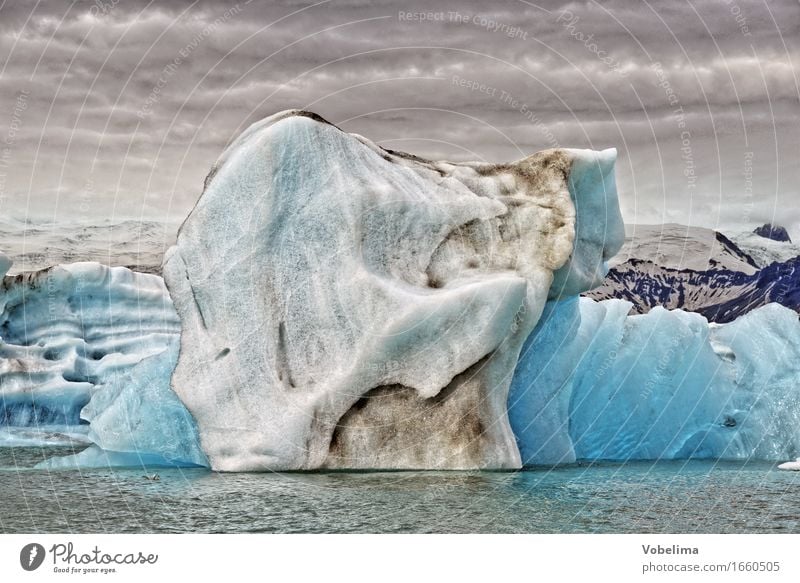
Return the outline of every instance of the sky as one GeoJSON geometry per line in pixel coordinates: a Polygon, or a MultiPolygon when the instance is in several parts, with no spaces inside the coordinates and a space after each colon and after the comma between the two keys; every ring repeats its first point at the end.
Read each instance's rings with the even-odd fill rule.
{"type": "Polygon", "coordinates": [[[674,222],[725,229],[751,228],[768,220],[786,226],[797,240],[800,233],[800,0],[614,0],[599,2],[374,2],[335,0],[317,2],[149,2],[138,0],[60,2],[0,1],[0,217],[47,220],[141,218],[180,221],[199,197],[204,177],[224,147],[251,123],[284,109],[310,109],[346,130],[364,135],[383,146],[434,159],[512,161],[549,147],[618,148],[617,180],[623,217],[629,224],[674,222]]]}

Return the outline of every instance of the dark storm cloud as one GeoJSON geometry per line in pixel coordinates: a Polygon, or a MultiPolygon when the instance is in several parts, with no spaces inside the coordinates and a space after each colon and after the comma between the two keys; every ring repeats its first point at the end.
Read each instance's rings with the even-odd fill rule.
{"type": "Polygon", "coordinates": [[[619,181],[627,221],[685,220],[709,225],[742,223],[781,208],[783,220],[800,229],[795,201],[800,173],[796,159],[800,49],[800,3],[796,0],[617,1],[607,2],[449,2],[430,9],[430,3],[334,1],[314,4],[295,2],[157,2],[98,0],[94,2],[56,3],[5,2],[0,10],[0,92],[7,115],[0,120],[0,140],[17,126],[6,157],[13,167],[2,183],[2,212],[184,214],[196,197],[205,172],[226,143],[251,122],[285,108],[308,107],[344,127],[386,145],[434,157],[509,160],[553,145],[620,149],[619,181]],[[755,150],[755,188],[743,180],[744,157],[755,150]],[[694,186],[688,179],[681,132],[689,130],[694,186]],[[26,105],[16,121],[12,113],[21,97],[26,105]]]}

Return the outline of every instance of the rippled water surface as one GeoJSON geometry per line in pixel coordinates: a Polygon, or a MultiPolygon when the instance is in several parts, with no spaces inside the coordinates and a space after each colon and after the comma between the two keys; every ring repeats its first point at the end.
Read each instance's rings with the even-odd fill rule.
{"type": "Polygon", "coordinates": [[[0,531],[7,532],[406,532],[522,532],[545,533],[574,532],[800,532],[800,472],[782,472],[770,463],[699,462],[607,463],[513,472],[432,472],[220,474],[205,470],[123,469],[44,471],[31,468],[44,457],[69,453],[69,448],[0,448],[0,531]],[[160,479],[154,482],[143,477],[156,471],[160,479]]]}

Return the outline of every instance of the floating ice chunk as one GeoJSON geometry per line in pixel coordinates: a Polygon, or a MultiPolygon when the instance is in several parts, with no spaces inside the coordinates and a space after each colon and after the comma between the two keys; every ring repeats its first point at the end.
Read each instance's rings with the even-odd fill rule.
{"type": "Polygon", "coordinates": [[[783,463],[778,465],[778,469],[796,471],[800,471],[800,458],[796,459],[798,460],[783,463]]]}

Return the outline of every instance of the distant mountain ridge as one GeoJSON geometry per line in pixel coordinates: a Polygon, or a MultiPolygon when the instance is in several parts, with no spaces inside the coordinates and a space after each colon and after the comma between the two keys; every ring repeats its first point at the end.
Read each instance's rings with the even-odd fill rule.
{"type": "MultiPolygon", "coordinates": [[[[646,313],[655,306],[701,313],[711,322],[728,322],[757,307],[773,301],[800,312],[800,246],[791,242],[762,236],[763,228],[735,233],[724,233],[704,228],[673,224],[659,225],[628,225],[629,234],[621,251],[609,261],[611,268],[602,285],[582,295],[597,300],[616,298],[631,301],[633,313],[646,313]]],[[[127,219],[109,219],[99,223],[79,222],[49,222],[1,218],[0,223],[0,249],[14,261],[10,274],[39,270],[53,265],[83,261],[94,261],[111,266],[124,266],[139,272],[160,274],[164,251],[174,243],[178,223],[127,219]]],[[[770,233],[783,240],[782,227],[766,225],[770,233]]]]}
{"type": "Polygon", "coordinates": [[[618,298],[633,302],[633,313],[645,313],[657,306],[700,313],[712,322],[726,323],[762,305],[775,302],[800,312],[800,250],[790,243],[765,239],[764,249],[759,249],[755,241],[761,236],[741,237],[747,244],[747,250],[742,249],[735,241],[738,236],[729,237],[713,230],[675,225],[637,226],[631,228],[632,236],[619,255],[610,262],[612,266],[602,285],[583,295],[596,300],[618,298]],[[791,255],[787,260],[764,262],[776,253],[781,258],[791,255]]]}
{"type": "Polygon", "coordinates": [[[160,274],[163,255],[167,248],[174,243],[179,223],[131,219],[107,219],[101,222],[24,220],[5,217],[0,219],[0,250],[13,260],[11,274],[39,270],[55,265],[86,261],[93,261],[110,266],[123,266],[139,272],[160,274]]]}

